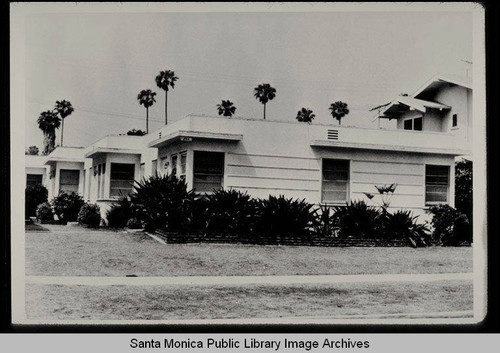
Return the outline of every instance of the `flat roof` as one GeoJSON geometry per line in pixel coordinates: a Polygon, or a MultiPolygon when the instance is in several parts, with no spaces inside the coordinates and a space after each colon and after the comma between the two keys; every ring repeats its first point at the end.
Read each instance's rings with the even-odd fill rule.
{"type": "Polygon", "coordinates": [[[102,147],[98,147],[88,152],[83,156],[86,158],[91,158],[99,154],[113,153],[126,154],[142,154],[142,150],[138,149],[128,149],[118,148],[102,147]]]}

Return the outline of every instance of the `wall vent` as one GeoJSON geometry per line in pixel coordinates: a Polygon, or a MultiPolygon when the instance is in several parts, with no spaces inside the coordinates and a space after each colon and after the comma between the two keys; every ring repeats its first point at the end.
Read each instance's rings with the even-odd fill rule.
{"type": "Polygon", "coordinates": [[[338,130],[336,129],[328,129],[327,134],[327,139],[330,140],[338,140],[338,130]]]}

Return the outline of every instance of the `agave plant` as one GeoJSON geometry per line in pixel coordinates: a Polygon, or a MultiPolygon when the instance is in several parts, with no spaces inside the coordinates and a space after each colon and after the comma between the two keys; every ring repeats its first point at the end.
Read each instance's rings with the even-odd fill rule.
{"type": "Polygon", "coordinates": [[[347,206],[336,206],[335,209],[338,220],[339,232],[339,236],[342,238],[349,238],[349,237],[362,239],[371,238],[379,238],[383,233],[383,220],[381,212],[377,208],[369,206],[363,201],[350,201],[352,202],[345,205],[347,206]]]}
{"type": "Polygon", "coordinates": [[[311,204],[302,199],[288,199],[281,195],[277,197],[271,195],[268,199],[262,199],[258,201],[257,208],[256,231],[260,234],[267,237],[272,241],[277,242],[278,236],[289,236],[309,239],[311,241],[312,228],[314,227],[316,220],[316,211],[311,204]]]}
{"type": "Polygon", "coordinates": [[[146,179],[134,182],[134,192],[130,196],[131,202],[137,213],[137,217],[145,223],[145,228],[148,230],[160,229],[175,232],[185,231],[187,227],[187,221],[189,213],[189,207],[193,200],[194,196],[193,191],[187,191],[186,183],[182,180],[170,175],[154,175],[146,179]]]}
{"type": "Polygon", "coordinates": [[[413,216],[410,211],[405,211],[399,210],[392,214],[388,214],[385,223],[385,232],[386,236],[392,239],[408,240],[414,247],[428,245],[429,241],[429,229],[423,224],[416,223],[418,216],[413,216]]]}

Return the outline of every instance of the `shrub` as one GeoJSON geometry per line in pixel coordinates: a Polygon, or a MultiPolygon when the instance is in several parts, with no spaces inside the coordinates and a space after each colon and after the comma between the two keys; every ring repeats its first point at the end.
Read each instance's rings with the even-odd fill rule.
{"type": "Polygon", "coordinates": [[[426,212],[432,214],[433,218],[431,222],[433,227],[433,233],[432,235],[434,240],[446,246],[457,246],[464,242],[468,243],[472,243],[472,234],[469,222],[466,216],[450,206],[445,204],[431,206],[426,212]]]}
{"type": "Polygon", "coordinates": [[[62,223],[71,222],[77,221],[78,214],[81,208],[85,203],[82,197],[76,193],[65,193],[63,192],[56,197],[51,201],[54,211],[57,216],[62,223]]]}
{"type": "Polygon", "coordinates": [[[37,220],[41,222],[42,223],[50,222],[54,221],[54,216],[53,211],[51,206],[48,202],[44,202],[44,203],[39,204],[36,210],[36,214],[37,220]]]}
{"type": "Polygon", "coordinates": [[[383,236],[383,219],[381,211],[374,207],[369,206],[363,201],[351,201],[351,203],[341,207],[335,207],[335,215],[338,219],[339,235],[342,238],[346,238],[350,237],[363,239],[370,238],[378,238],[383,236]]]}
{"type": "Polygon", "coordinates": [[[112,204],[110,208],[106,213],[106,217],[108,226],[114,228],[122,228],[126,226],[128,221],[134,216],[134,210],[131,202],[127,197],[123,197],[116,202],[112,204]]]}
{"type": "Polygon", "coordinates": [[[77,220],[80,224],[95,228],[99,227],[101,221],[100,212],[100,207],[96,204],[89,204],[85,203],[81,208],[78,214],[77,220]]]}
{"type": "Polygon", "coordinates": [[[268,237],[272,241],[277,242],[278,236],[290,236],[311,239],[311,231],[316,222],[316,210],[313,209],[313,205],[304,200],[292,199],[287,199],[282,195],[276,197],[270,195],[268,199],[262,199],[257,201],[256,214],[256,225],[255,230],[256,234],[268,237]]]}
{"type": "Polygon", "coordinates": [[[137,212],[136,216],[145,223],[146,230],[162,229],[172,232],[186,231],[188,226],[188,219],[190,214],[189,207],[193,200],[194,196],[192,191],[187,192],[187,187],[184,181],[170,175],[154,175],[141,181],[136,181],[134,186],[135,192],[130,196],[132,204],[137,212]]]}
{"type": "Polygon", "coordinates": [[[325,237],[338,237],[338,218],[333,207],[326,206],[321,204],[319,211],[321,212],[316,216],[317,218],[315,223],[314,230],[315,234],[325,237]]]}
{"type": "Polygon", "coordinates": [[[472,188],[473,166],[473,161],[463,160],[456,163],[455,168],[455,206],[458,212],[462,213],[466,216],[469,221],[469,231],[472,235],[473,214],[473,192],[472,188]]]}
{"type": "Polygon", "coordinates": [[[36,215],[37,206],[47,201],[48,199],[48,190],[44,186],[40,185],[34,185],[32,186],[28,186],[25,190],[25,217],[26,219],[32,216],[36,215]]]}
{"type": "Polygon", "coordinates": [[[132,229],[142,229],[142,223],[137,217],[133,217],[128,220],[127,225],[126,223],[127,228],[132,229]]]}
{"type": "Polygon", "coordinates": [[[423,224],[418,224],[416,221],[419,216],[412,216],[412,212],[399,210],[394,213],[389,213],[386,215],[384,227],[386,236],[392,239],[397,239],[401,240],[406,239],[410,241],[415,246],[426,246],[429,242],[429,229],[423,224]]]}
{"type": "Polygon", "coordinates": [[[205,222],[205,232],[215,234],[230,234],[236,236],[244,236],[251,233],[253,222],[253,217],[255,214],[255,202],[247,193],[243,193],[235,190],[216,190],[211,194],[205,196],[205,212],[204,216],[205,222]]]}

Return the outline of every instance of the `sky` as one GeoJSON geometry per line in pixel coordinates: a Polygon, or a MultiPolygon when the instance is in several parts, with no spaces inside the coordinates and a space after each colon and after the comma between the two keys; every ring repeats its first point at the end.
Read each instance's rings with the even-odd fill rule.
{"type": "MultiPolygon", "coordinates": [[[[65,119],[64,144],[71,146],[86,146],[107,135],[125,133],[131,129],[145,129],[145,108],[137,103],[137,95],[141,89],[151,89],[157,93],[155,105],[149,109],[150,132],[163,127],[165,93],[156,86],[155,77],[161,70],[172,69],[179,78],[173,90],[168,93],[168,122],[176,121],[189,114],[217,115],[216,105],[223,99],[230,99],[236,106],[236,116],[261,119],[264,107],[253,97],[253,90],[259,83],[270,83],[277,91],[276,98],[267,104],[267,119],[294,121],[298,110],[305,106],[316,114],[315,122],[337,125],[327,109],[331,103],[340,100],[347,102],[351,113],[342,120],[342,125],[375,127],[373,107],[389,102],[401,93],[412,93],[438,72],[464,76],[471,67],[462,60],[472,61],[472,16],[470,12],[411,12],[212,13],[35,13],[27,15],[25,27],[25,89],[26,94],[25,127],[26,146],[36,145],[42,149],[42,134],[36,121],[41,112],[52,109],[56,100],[69,99],[76,111],[65,119]]],[[[60,130],[55,141],[60,142],[60,130]]]]}

